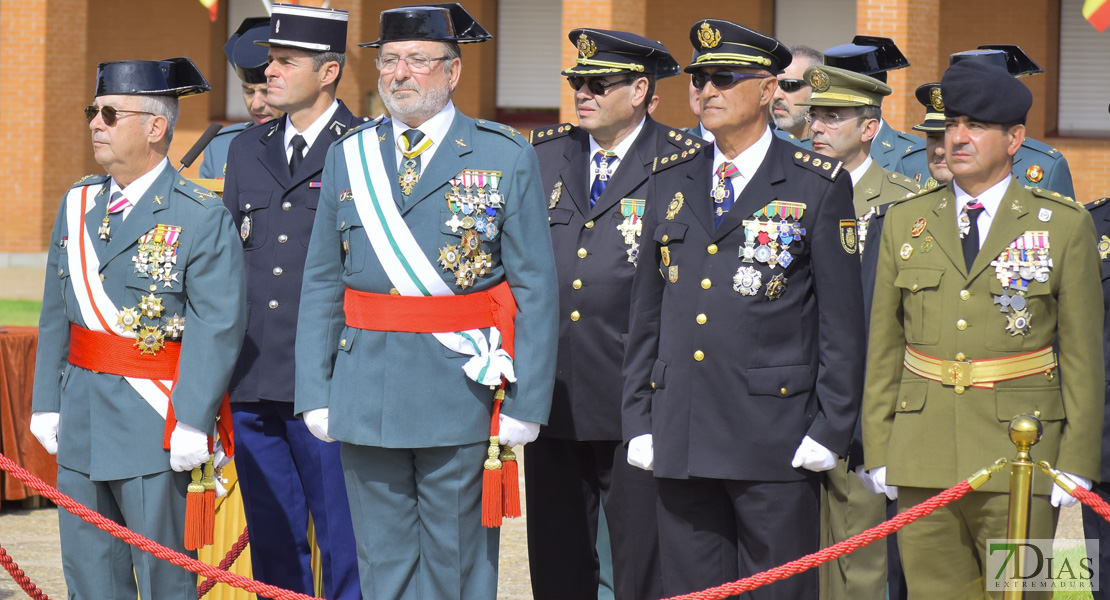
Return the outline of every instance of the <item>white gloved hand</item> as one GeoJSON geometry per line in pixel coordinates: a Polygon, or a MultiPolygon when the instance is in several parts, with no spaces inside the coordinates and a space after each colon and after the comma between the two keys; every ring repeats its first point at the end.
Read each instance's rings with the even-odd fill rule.
{"type": "Polygon", "coordinates": [[[858,465],[854,471],[864,488],[868,491],[874,493],[883,493],[883,491],[876,488],[871,476],[865,469],[863,465],[858,465]]]}
{"type": "MultiPolygon", "coordinates": [[[[1058,485],[1054,483],[1051,493],[1050,502],[1053,507],[1071,507],[1078,503],[1078,499],[1072,496],[1058,485]]],[[[1076,485],[1088,490],[1092,488],[1092,483],[1090,479],[1064,472],[1060,472],[1072,480],[1076,485]]]]}
{"type": "Polygon", "coordinates": [[[335,440],[328,435],[329,421],[329,408],[321,408],[311,409],[303,413],[303,419],[311,434],[318,439],[324,442],[334,442],[335,440]]]}
{"type": "Polygon", "coordinates": [[[58,433],[59,429],[60,413],[56,412],[32,412],[29,428],[32,433],[48,453],[52,455],[56,455],[58,451],[58,433]]]}
{"type": "Polygon", "coordinates": [[[898,490],[897,486],[888,486],[886,483],[886,467],[882,466],[871,470],[869,473],[873,487],[868,487],[872,492],[885,494],[889,500],[895,500],[898,496],[898,490]]]}
{"type": "Polygon", "coordinates": [[[173,470],[178,472],[189,471],[204,464],[209,458],[207,434],[189,425],[179,421],[172,432],[170,439],[170,465],[173,470]]]}
{"type": "Polygon", "coordinates": [[[499,436],[500,444],[505,446],[514,447],[520,445],[524,445],[536,440],[538,436],[540,428],[539,424],[534,422],[518,420],[503,413],[499,415],[499,436]]]}
{"type": "Polygon", "coordinates": [[[839,459],[838,455],[806,435],[797,449],[792,461],[791,466],[795,468],[803,468],[815,472],[822,472],[830,470],[835,467],[839,459]]]}
{"type": "Polygon", "coordinates": [[[653,440],[652,434],[642,434],[631,439],[628,444],[627,460],[630,465],[648,471],[652,471],[654,467],[653,440]]]}

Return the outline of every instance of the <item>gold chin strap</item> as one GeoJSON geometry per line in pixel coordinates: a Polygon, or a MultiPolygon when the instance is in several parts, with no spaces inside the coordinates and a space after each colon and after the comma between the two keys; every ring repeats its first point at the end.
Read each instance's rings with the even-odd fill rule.
{"type": "Polygon", "coordinates": [[[606,67],[621,70],[629,70],[635,72],[644,72],[644,66],[642,65],[631,63],[621,63],[606,61],[602,61],[585,58],[580,56],[576,60],[577,64],[587,66],[591,66],[606,67]]]}
{"type": "Polygon", "coordinates": [[[811,100],[834,100],[851,102],[866,105],[876,105],[874,100],[865,96],[861,96],[857,95],[831,92],[816,92],[811,95],[811,100]]]}
{"type": "Polygon", "coordinates": [[[943,121],[947,118],[944,113],[928,112],[925,117],[925,120],[938,120],[943,121]]]}
{"type": "Polygon", "coordinates": [[[694,64],[711,61],[735,61],[743,63],[747,66],[752,64],[756,64],[769,67],[773,61],[767,58],[743,54],[731,53],[703,53],[696,59],[694,64]]]}

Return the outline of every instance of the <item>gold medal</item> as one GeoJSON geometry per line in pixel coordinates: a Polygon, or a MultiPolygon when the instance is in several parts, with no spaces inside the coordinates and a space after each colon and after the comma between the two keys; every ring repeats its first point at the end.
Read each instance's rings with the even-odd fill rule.
{"type": "Polygon", "coordinates": [[[900,256],[903,261],[908,260],[912,256],[913,250],[912,246],[908,243],[905,243],[902,247],[900,251],[900,256]]]}
{"type": "Polygon", "coordinates": [[[405,170],[399,177],[399,182],[403,195],[410,195],[419,178],[419,175],[412,166],[406,166],[405,170]]]}
{"type": "Polygon", "coordinates": [[[672,283],[676,283],[678,280],[678,269],[677,265],[673,266],[670,266],[668,270],[669,281],[672,283]]]}
{"type": "Polygon", "coordinates": [[[666,246],[662,246],[660,249],[661,256],[664,266],[670,266],[670,259],[669,248],[666,246]]]}
{"type": "Polygon", "coordinates": [[[666,214],[666,220],[674,220],[684,203],[684,197],[681,192],[677,192],[671,202],[669,203],[666,214]]]}
{"type": "Polygon", "coordinates": [[[920,236],[926,227],[926,220],[923,218],[919,218],[912,227],[911,232],[911,236],[915,238],[920,236]]]}
{"type": "Polygon", "coordinates": [[[142,298],[139,308],[143,315],[150,319],[155,319],[160,317],[164,309],[161,298],[157,297],[152,293],[147,296],[142,297],[142,298]]]}
{"type": "Polygon", "coordinates": [[[144,326],[142,330],[137,337],[135,347],[139,348],[142,354],[155,354],[164,347],[164,333],[160,328],[153,326],[144,326]]]}
{"type": "Polygon", "coordinates": [[[119,311],[117,318],[117,324],[124,329],[130,331],[135,331],[140,325],[140,316],[134,307],[124,307],[119,311]]]}

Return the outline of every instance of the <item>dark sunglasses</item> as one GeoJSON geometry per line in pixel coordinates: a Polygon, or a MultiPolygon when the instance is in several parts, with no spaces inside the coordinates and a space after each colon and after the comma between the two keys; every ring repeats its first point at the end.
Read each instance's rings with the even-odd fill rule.
{"type": "Polygon", "coordinates": [[[799,79],[778,79],[778,87],[787,93],[792,93],[799,90],[804,86],[810,85],[806,81],[799,79]]]}
{"type": "Polygon", "coordinates": [[[730,87],[741,81],[751,79],[763,79],[769,76],[765,74],[747,73],[723,70],[715,72],[711,74],[704,72],[696,72],[691,75],[691,80],[694,87],[699,90],[703,89],[707,82],[712,82],[717,89],[725,89],[730,87]]]}
{"type": "Polygon", "coordinates": [[[597,78],[589,78],[578,76],[571,76],[567,78],[569,86],[575,91],[580,90],[583,85],[586,85],[591,94],[599,96],[606,94],[609,89],[614,87],[632,82],[634,78],[626,78],[621,80],[610,82],[605,82],[597,78]]]}
{"type": "Polygon", "coordinates": [[[110,127],[115,125],[118,119],[117,115],[122,113],[155,115],[154,113],[143,111],[138,111],[117,109],[111,106],[99,107],[92,105],[85,107],[84,111],[87,122],[91,123],[96,117],[99,112],[105,125],[110,127]]]}

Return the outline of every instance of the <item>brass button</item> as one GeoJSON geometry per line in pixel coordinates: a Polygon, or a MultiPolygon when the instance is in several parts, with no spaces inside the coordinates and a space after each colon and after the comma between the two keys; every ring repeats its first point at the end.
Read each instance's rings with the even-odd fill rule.
{"type": "Polygon", "coordinates": [[[280,267],[274,267],[273,272],[274,276],[279,276],[283,273],[283,269],[280,267]]]}
{"type": "Polygon", "coordinates": [[[971,294],[967,289],[959,291],[959,295],[960,299],[966,301],[970,299],[971,295],[971,294]]]}
{"type": "Polygon", "coordinates": [[[1041,411],[1039,410],[1035,410],[1033,414],[1034,414],[1034,416],[1039,418],[1041,415],[1041,411]]]}
{"type": "Polygon", "coordinates": [[[698,350],[694,352],[694,357],[695,361],[702,361],[704,358],[704,353],[700,350],[698,350]]]}
{"type": "Polygon", "coordinates": [[[585,222],[585,227],[588,229],[593,229],[595,222],[592,220],[585,222]]]}
{"type": "Polygon", "coordinates": [[[282,209],[286,211],[289,211],[292,207],[292,206],[291,202],[287,201],[282,203],[282,209]]]}
{"type": "Polygon", "coordinates": [[[704,314],[698,314],[696,318],[696,322],[699,324],[705,324],[707,321],[707,316],[704,314]]]}
{"type": "Polygon", "coordinates": [[[900,406],[901,406],[902,409],[906,409],[907,407],[907,402],[903,401],[900,406]]]}
{"type": "Polygon", "coordinates": [[[787,388],[783,387],[781,388],[780,389],[780,394],[783,396],[787,395],[787,388]]]}
{"type": "Polygon", "coordinates": [[[151,285],[149,288],[150,291],[153,292],[157,290],[157,285],[151,285]]]}
{"type": "Polygon", "coordinates": [[[342,339],[340,343],[341,348],[346,346],[347,339],[342,339]]]}
{"type": "Polygon", "coordinates": [[[652,389],[656,389],[656,384],[653,380],[653,382],[651,382],[651,387],[652,389]]]}
{"type": "Polygon", "coordinates": [[[718,246],[715,244],[710,244],[707,248],[707,252],[711,255],[716,254],[718,250],[718,246]]]}
{"type": "Polygon", "coordinates": [[[954,388],[955,393],[959,395],[963,394],[965,390],[965,387],[961,385],[956,385],[954,388]]]}
{"type": "Polygon", "coordinates": [[[669,236],[670,235],[664,234],[661,239],[662,242],[664,243],[668,242],[669,238],[669,236]]]}
{"type": "Polygon", "coordinates": [[[571,320],[576,322],[580,319],[580,315],[579,311],[575,310],[570,313],[570,316],[571,320]]]}
{"type": "Polygon", "coordinates": [[[577,279],[572,282],[572,288],[576,290],[581,289],[582,285],[582,281],[579,279],[577,279]]]}
{"type": "Polygon", "coordinates": [[[916,283],[914,283],[911,287],[911,291],[916,291],[919,289],[919,285],[916,283]]]}
{"type": "Polygon", "coordinates": [[[399,290],[396,289],[396,288],[392,288],[389,290],[389,294],[395,296],[399,296],[400,294],[399,290]]]}
{"type": "Polygon", "coordinates": [[[1054,379],[1054,372],[1053,370],[1049,370],[1044,373],[1047,381],[1053,381],[1054,379]]]}
{"type": "Polygon", "coordinates": [[[712,285],[712,281],[708,278],[706,278],[701,281],[701,287],[704,289],[709,289],[712,285]]]}
{"type": "Polygon", "coordinates": [[[958,330],[963,331],[967,329],[968,325],[967,321],[963,319],[959,319],[956,323],[956,326],[958,330]]]}
{"type": "Polygon", "coordinates": [[[268,304],[269,308],[274,309],[278,308],[279,304],[280,303],[276,300],[270,300],[268,304]]]}
{"type": "Polygon", "coordinates": [[[104,274],[100,274],[100,279],[102,282],[106,281],[106,275],[104,274]]]}
{"type": "Polygon", "coordinates": [[[345,221],[342,221],[340,225],[340,228],[345,228],[346,224],[345,221]]]}
{"type": "Polygon", "coordinates": [[[585,258],[588,254],[586,249],[584,248],[579,248],[577,252],[577,256],[580,258],[585,258]]]}
{"type": "Polygon", "coordinates": [[[967,360],[967,358],[966,354],[960,352],[956,354],[955,359],[957,361],[962,362],[967,360]]]}
{"type": "Polygon", "coordinates": [[[280,234],[277,239],[279,243],[283,244],[287,242],[289,237],[285,234],[280,234]]]}

